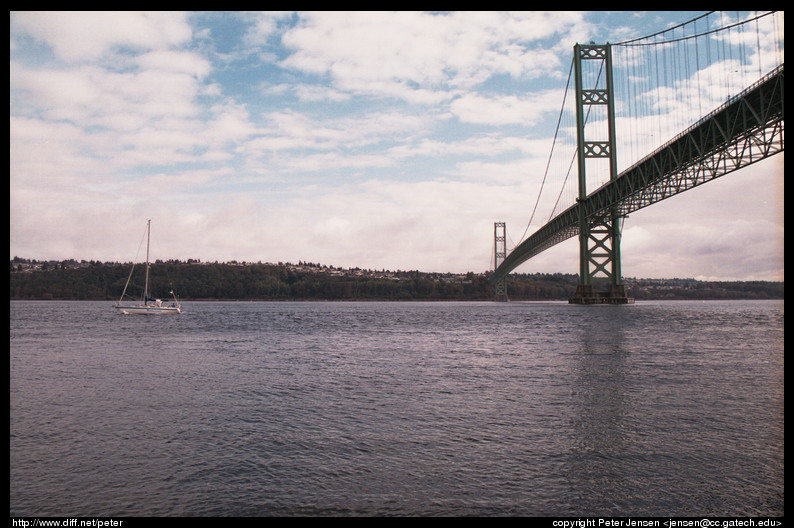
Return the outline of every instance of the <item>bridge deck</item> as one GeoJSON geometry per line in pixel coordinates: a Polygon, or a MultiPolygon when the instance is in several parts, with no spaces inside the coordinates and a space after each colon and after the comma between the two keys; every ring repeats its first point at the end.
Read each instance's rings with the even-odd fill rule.
{"type": "Polygon", "coordinates": [[[589,219],[596,219],[615,210],[622,216],[702,184],[783,151],[784,105],[784,67],[782,63],[778,68],[704,118],[591,194],[584,200],[562,212],[534,233],[511,252],[494,272],[490,282],[496,283],[517,267],[542,251],[579,234],[579,219],[582,214],[589,219]]]}

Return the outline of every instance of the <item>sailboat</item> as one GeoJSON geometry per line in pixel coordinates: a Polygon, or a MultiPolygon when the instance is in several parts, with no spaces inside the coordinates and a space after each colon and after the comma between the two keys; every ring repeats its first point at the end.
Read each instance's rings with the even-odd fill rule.
{"type": "Polygon", "coordinates": [[[132,269],[120,299],[115,303],[114,307],[120,314],[177,314],[181,313],[181,307],[173,291],[168,292],[173,295],[173,301],[168,301],[160,299],[149,297],[149,248],[151,219],[147,220],[147,241],[146,264],[146,270],[143,300],[137,303],[124,302],[124,297],[132,275],[132,269]]]}

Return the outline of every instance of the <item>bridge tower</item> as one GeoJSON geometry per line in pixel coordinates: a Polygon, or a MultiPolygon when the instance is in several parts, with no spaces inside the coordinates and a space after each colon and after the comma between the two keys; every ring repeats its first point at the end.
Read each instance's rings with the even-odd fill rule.
{"type": "MultiPolygon", "coordinates": [[[[587,196],[587,162],[608,164],[609,180],[615,180],[618,175],[616,156],[614,94],[612,75],[612,57],[610,45],[576,44],[574,48],[574,62],[576,97],[576,111],[578,154],[578,201],[583,201],[587,196]],[[592,141],[585,135],[586,118],[592,110],[601,110],[590,117],[592,121],[607,121],[606,130],[597,130],[601,137],[592,141]],[[589,68],[583,73],[583,63],[590,61],[601,68],[589,68]]],[[[625,304],[630,302],[621,279],[620,254],[620,217],[616,209],[597,216],[585,217],[584,208],[580,208],[579,226],[580,260],[579,283],[574,297],[568,300],[572,304],[625,304]]]]}
{"type": "MultiPolygon", "coordinates": [[[[507,253],[506,244],[506,222],[494,222],[494,270],[496,270],[506,257],[507,253]]],[[[507,301],[506,276],[495,282],[495,300],[500,301],[507,301]]]]}

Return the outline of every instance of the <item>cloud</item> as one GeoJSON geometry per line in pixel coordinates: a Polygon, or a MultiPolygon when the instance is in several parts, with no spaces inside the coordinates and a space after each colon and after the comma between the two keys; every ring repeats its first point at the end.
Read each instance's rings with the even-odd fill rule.
{"type": "Polygon", "coordinates": [[[438,102],[481,83],[493,75],[506,74],[516,77],[537,77],[559,65],[556,54],[543,49],[527,49],[525,43],[566,31],[581,18],[576,14],[528,14],[516,16],[489,12],[438,14],[411,12],[384,12],[311,13],[302,15],[299,25],[283,34],[283,42],[292,53],[280,63],[283,67],[330,78],[336,88],[347,92],[400,98],[414,102],[438,102]]]}
{"type": "Polygon", "coordinates": [[[562,100],[558,91],[546,91],[522,97],[514,96],[488,97],[473,93],[464,95],[454,100],[450,105],[451,112],[462,122],[481,124],[487,124],[497,126],[511,124],[519,124],[530,126],[535,124],[548,113],[557,113],[562,100]]]}
{"type": "Polygon", "coordinates": [[[127,48],[142,50],[165,49],[185,43],[191,38],[192,32],[185,13],[153,12],[122,12],[118,11],[102,12],[35,12],[11,12],[12,26],[24,30],[33,37],[51,47],[56,56],[68,62],[78,62],[98,59],[115,50],[127,48]]]}

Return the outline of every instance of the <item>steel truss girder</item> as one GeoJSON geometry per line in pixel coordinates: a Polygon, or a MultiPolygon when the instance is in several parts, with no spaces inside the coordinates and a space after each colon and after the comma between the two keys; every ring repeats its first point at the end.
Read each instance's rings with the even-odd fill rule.
{"type": "Polygon", "coordinates": [[[617,180],[608,183],[592,193],[582,205],[588,217],[614,207],[623,216],[771,156],[784,150],[784,72],[782,64],[779,68],[716,111],[710,114],[644,159],[622,173],[617,180]]]}
{"type": "Polygon", "coordinates": [[[784,150],[784,65],[780,65],[777,69],[673,139],[634,165],[575,205],[560,213],[514,249],[496,270],[491,279],[494,283],[531,258],[555,245],[579,234],[580,207],[588,219],[604,217],[614,208],[623,216],[734,171],[767,158],[784,150]]]}

